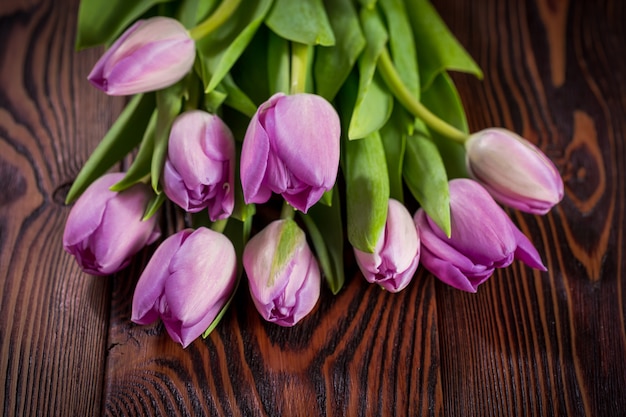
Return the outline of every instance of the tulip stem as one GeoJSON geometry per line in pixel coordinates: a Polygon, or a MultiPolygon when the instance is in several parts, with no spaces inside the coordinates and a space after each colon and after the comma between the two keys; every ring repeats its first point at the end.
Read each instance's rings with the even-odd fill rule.
{"type": "Polygon", "coordinates": [[[401,79],[392,61],[387,49],[385,48],[381,54],[378,61],[378,68],[388,87],[401,104],[414,116],[420,119],[429,127],[452,140],[461,144],[465,143],[468,137],[466,133],[460,130],[438,117],[428,109],[418,100],[412,95],[401,79]]]}
{"type": "Polygon", "coordinates": [[[223,233],[224,230],[228,222],[228,218],[225,219],[217,220],[211,224],[211,230],[221,233],[223,233]]]}
{"type": "Polygon", "coordinates": [[[296,42],[291,42],[291,74],[290,93],[293,94],[304,93],[306,90],[307,73],[308,69],[309,45],[296,42]]]}
{"type": "Polygon", "coordinates": [[[284,201],[280,217],[282,219],[293,219],[295,215],[295,210],[290,204],[285,201],[284,201]]]}
{"type": "Polygon", "coordinates": [[[205,37],[217,29],[226,21],[231,17],[239,5],[242,0],[223,0],[220,4],[210,16],[202,22],[193,28],[189,30],[190,37],[196,41],[205,37]]]}

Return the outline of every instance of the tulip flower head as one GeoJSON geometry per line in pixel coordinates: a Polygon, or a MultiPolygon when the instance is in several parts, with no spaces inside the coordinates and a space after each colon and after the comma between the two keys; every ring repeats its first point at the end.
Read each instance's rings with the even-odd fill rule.
{"type": "Polygon", "coordinates": [[[199,110],[182,113],[173,123],[169,138],[168,153],[165,163],[162,181],[164,191],[169,199],[188,212],[197,212],[208,207],[209,216],[212,221],[227,218],[232,213],[234,205],[234,182],[235,146],[232,133],[219,117],[199,110]]]}
{"type": "Polygon", "coordinates": [[[340,136],[340,128],[339,117],[331,104],[321,97],[313,94],[302,94],[288,95],[277,93],[259,107],[252,119],[247,130],[242,147],[240,171],[245,203],[263,203],[268,201],[272,193],[281,194],[286,201],[298,210],[305,212],[320,199],[323,193],[333,187],[337,176],[339,160],[340,136]]]}
{"type": "Polygon", "coordinates": [[[467,168],[471,176],[482,184],[497,201],[508,206],[527,212],[535,214],[545,214],[563,198],[564,189],[562,180],[557,169],[544,153],[533,144],[512,132],[497,128],[489,128],[476,133],[470,136],[465,145],[467,153],[467,168]]]}
{"type": "Polygon", "coordinates": [[[157,90],[172,85],[184,77],[192,68],[195,58],[195,43],[183,25],[175,19],[164,17],[154,17],[138,21],[125,31],[113,44],[98,61],[87,78],[94,86],[110,95],[128,95],[157,90]]]}
{"type": "Polygon", "coordinates": [[[236,280],[236,256],[234,248],[229,239],[222,234],[203,227],[196,230],[186,229],[172,235],[162,242],[153,255],[139,279],[134,293],[132,305],[132,321],[138,324],[147,325],[160,318],[171,338],[185,347],[202,334],[211,324],[230,297],[234,289],[236,280]]]}
{"type": "Polygon", "coordinates": [[[377,283],[390,292],[398,292],[407,286],[413,277],[419,263],[420,251],[420,240],[412,217],[403,204],[391,198],[388,204],[388,211],[386,224],[377,242],[373,254],[354,249],[356,259],[360,269],[367,281],[371,283],[377,283]]]}
{"type": "Polygon", "coordinates": [[[145,246],[155,241],[160,235],[156,216],[143,220],[144,211],[152,196],[152,191],[147,185],[139,183],[119,193],[111,191],[110,187],[124,178],[124,173],[110,173],[101,177],[90,185],[72,207],[65,226],[63,241],[64,249],[75,257],[78,263],[85,272],[95,275],[108,275],[119,271],[128,265],[133,255],[145,246]]]}
{"type": "Polygon", "coordinates": [[[319,297],[321,281],[319,267],[306,241],[305,234],[293,220],[285,219],[272,222],[261,231],[250,239],[244,250],[243,263],[249,282],[250,293],[257,309],[264,319],[282,326],[293,326],[313,309],[319,297]]]}
{"type": "Polygon", "coordinates": [[[458,289],[470,292],[476,292],[478,286],[488,279],[496,268],[502,268],[511,264],[514,259],[519,259],[531,267],[542,270],[546,270],[537,251],[532,244],[513,223],[508,216],[481,185],[471,179],[456,179],[449,182],[451,226],[452,233],[449,239],[421,208],[415,215],[414,219],[421,241],[421,264],[442,281],[458,289]]]}

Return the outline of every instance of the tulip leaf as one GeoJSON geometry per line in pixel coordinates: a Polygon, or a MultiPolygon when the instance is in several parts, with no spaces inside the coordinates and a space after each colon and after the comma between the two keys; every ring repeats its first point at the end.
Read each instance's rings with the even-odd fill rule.
{"type": "Polygon", "coordinates": [[[369,136],[357,141],[348,141],[345,146],[346,152],[346,173],[347,235],[352,246],[364,252],[373,253],[376,244],[386,222],[389,193],[389,182],[385,160],[385,153],[379,133],[375,132],[369,136]]]}
{"type": "Polygon", "coordinates": [[[144,221],[150,219],[154,215],[155,215],[167,198],[163,192],[159,194],[155,194],[149,203],[145,210],[142,220],[144,221]]]}
{"type": "Polygon", "coordinates": [[[156,193],[160,193],[159,184],[160,177],[166,156],[170,130],[173,122],[180,112],[182,104],[182,97],[184,93],[183,81],[156,92],[157,114],[156,129],[155,129],[153,154],[151,162],[151,181],[152,187],[156,193]]]}
{"type": "Polygon", "coordinates": [[[476,63],[450,31],[429,0],[415,0],[405,2],[408,14],[411,21],[415,37],[416,50],[418,51],[419,73],[422,91],[426,90],[435,79],[436,75],[445,70],[453,70],[473,74],[479,78],[483,76],[482,71],[476,63]]]}
{"type": "Polygon", "coordinates": [[[85,163],[71,187],[66,198],[66,204],[71,203],[94,181],[127,155],[141,141],[141,135],[137,132],[142,132],[148,123],[155,106],[154,94],[141,94],[133,97],[85,163]]]}
{"type": "Polygon", "coordinates": [[[432,220],[449,236],[451,232],[450,217],[448,180],[445,168],[437,148],[428,136],[428,132],[419,118],[416,122],[416,129],[413,135],[407,137],[406,150],[403,171],[404,180],[412,194],[432,220]]]}
{"type": "Polygon", "coordinates": [[[293,0],[275,0],[273,7],[267,16],[265,23],[270,29],[283,38],[292,41],[309,45],[318,45],[330,46],[335,43],[335,38],[327,15],[322,0],[295,1],[293,0]]]}
{"type": "Polygon", "coordinates": [[[225,104],[238,111],[250,118],[255,114],[257,107],[254,103],[235,83],[231,75],[227,73],[226,75],[220,84],[225,91],[227,95],[224,102],[225,104]]]}
{"type": "Polygon", "coordinates": [[[314,67],[314,75],[316,86],[316,93],[330,101],[332,100],[347,77],[365,46],[365,39],[361,29],[358,15],[351,0],[325,0],[325,6],[335,38],[335,45],[327,47],[320,46],[316,50],[316,57],[314,67]]]}
{"type": "Polygon", "coordinates": [[[248,0],[244,7],[238,7],[233,16],[211,34],[197,41],[196,45],[200,64],[200,73],[205,86],[205,92],[211,92],[222,80],[229,71],[248,45],[268,12],[273,0],[248,0]]]}
{"type": "MultiPolygon", "coordinates": [[[[449,75],[445,72],[441,72],[435,79],[428,90],[425,91],[422,96],[422,103],[436,115],[465,133],[469,133],[468,125],[463,105],[455,86],[449,75]]],[[[464,146],[445,137],[431,130],[432,137],[434,142],[438,148],[447,171],[449,179],[468,176],[465,161],[466,152],[464,146]]]]}
{"type": "Polygon", "coordinates": [[[358,91],[356,101],[349,125],[348,134],[350,139],[362,138],[378,130],[385,122],[389,116],[393,105],[392,97],[386,88],[384,82],[374,77],[378,58],[382,52],[388,39],[387,33],[380,18],[375,10],[362,9],[360,15],[367,43],[363,52],[358,61],[359,79],[358,91]]]}
{"type": "Polygon", "coordinates": [[[144,133],[143,138],[136,156],[122,180],[110,187],[110,190],[118,192],[122,191],[141,181],[147,177],[150,173],[151,162],[154,148],[154,132],[156,124],[157,112],[155,109],[144,133]]]}
{"type": "Polygon", "coordinates": [[[384,82],[376,75],[370,84],[365,89],[360,90],[349,126],[348,131],[348,136],[350,140],[359,139],[363,138],[379,130],[387,121],[393,109],[393,97],[388,90],[384,82]]]}
{"type": "Polygon", "coordinates": [[[310,208],[307,214],[300,213],[309,234],[326,281],[333,294],[337,294],[343,286],[345,281],[343,257],[343,244],[344,240],[341,213],[341,207],[338,192],[332,193],[333,200],[331,206],[317,204],[310,208]]]}
{"type": "Polygon", "coordinates": [[[384,149],[388,171],[390,190],[390,197],[404,203],[403,182],[402,174],[407,135],[409,131],[408,125],[412,126],[413,120],[401,106],[395,106],[391,117],[387,123],[381,128],[380,133],[384,149]]]}
{"type": "Polygon", "coordinates": [[[271,94],[279,92],[288,94],[290,89],[290,54],[289,41],[269,31],[267,53],[268,61],[268,78],[269,90],[271,94]]]}
{"type": "Polygon", "coordinates": [[[386,19],[386,25],[389,38],[389,44],[392,60],[400,78],[405,86],[414,97],[419,100],[420,92],[418,65],[416,50],[411,24],[408,18],[403,0],[380,0],[379,4],[386,19]]]}
{"type": "Polygon", "coordinates": [[[81,0],[78,15],[76,42],[76,49],[83,49],[89,47],[110,43],[121,34],[123,30],[154,6],[172,0],[81,0]]]}

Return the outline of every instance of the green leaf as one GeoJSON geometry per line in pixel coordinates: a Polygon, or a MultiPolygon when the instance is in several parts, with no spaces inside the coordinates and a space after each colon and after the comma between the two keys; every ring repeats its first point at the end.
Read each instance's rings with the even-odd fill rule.
{"type": "Polygon", "coordinates": [[[338,192],[334,192],[332,205],[328,206],[317,204],[310,208],[308,214],[299,213],[308,231],[323,273],[326,281],[333,294],[337,294],[343,286],[345,281],[343,257],[343,246],[344,240],[341,216],[341,208],[338,192]]]}
{"type": "Polygon", "coordinates": [[[157,114],[156,128],[154,138],[154,148],[151,163],[151,181],[152,187],[156,193],[160,193],[159,184],[160,177],[166,156],[170,130],[173,122],[180,112],[182,104],[182,98],[185,91],[183,81],[182,81],[171,86],[156,92],[157,114]]]}
{"type": "Polygon", "coordinates": [[[244,7],[238,7],[233,16],[210,35],[203,38],[196,42],[200,65],[200,73],[205,86],[205,92],[210,92],[219,84],[235,63],[250,42],[272,5],[272,0],[248,0],[244,7]]]}
{"type": "Polygon", "coordinates": [[[411,118],[401,106],[395,106],[391,117],[387,123],[381,128],[380,133],[385,153],[386,162],[388,170],[390,189],[390,197],[402,202],[404,201],[403,184],[403,180],[402,176],[404,157],[406,147],[407,135],[409,132],[409,125],[412,129],[413,118],[411,118]]]}
{"type": "Polygon", "coordinates": [[[94,46],[111,43],[121,34],[124,29],[140,17],[155,5],[172,0],[81,0],[79,8],[77,28],[76,45],[76,49],[81,49],[94,46]]]}
{"type": "Polygon", "coordinates": [[[379,133],[376,132],[361,140],[355,141],[348,141],[345,146],[346,152],[346,173],[347,229],[348,239],[352,246],[364,252],[372,253],[386,222],[389,193],[389,182],[385,160],[385,153],[379,133]]]}
{"type": "Polygon", "coordinates": [[[103,138],[84,165],[70,189],[66,198],[66,204],[71,203],[94,181],[127,155],[141,141],[142,133],[147,126],[155,105],[154,94],[141,94],[133,97],[124,109],[118,118],[103,138]]]}
{"type": "Polygon", "coordinates": [[[443,162],[435,145],[428,136],[428,132],[422,122],[417,119],[415,134],[407,138],[407,142],[403,172],[403,176],[410,191],[431,219],[449,236],[451,230],[450,221],[449,198],[448,179],[443,162]]]}
{"type": "Polygon", "coordinates": [[[349,126],[348,135],[350,139],[362,138],[378,130],[387,121],[393,105],[393,100],[384,83],[380,79],[374,77],[378,58],[382,52],[388,39],[387,33],[380,18],[375,10],[362,9],[360,15],[361,20],[367,42],[366,47],[358,62],[359,74],[359,84],[357,96],[349,126]]]}
{"type": "Polygon", "coordinates": [[[166,200],[167,198],[163,192],[159,194],[155,194],[147,206],[142,219],[143,221],[147,220],[157,213],[159,209],[166,200]]]}
{"type": "MultiPolygon", "coordinates": [[[[455,86],[448,73],[442,72],[435,79],[428,90],[423,93],[422,100],[423,104],[428,108],[436,115],[465,133],[469,133],[468,125],[463,105],[455,86]]],[[[434,142],[438,148],[444,163],[449,179],[468,176],[465,163],[465,156],[466,154],[464,146],[445,137],[431,130],[431,134],[434,142]]]]}
{"type": "Polygon", "coordinates": [[[365,47],[365,39],[361,29],[358,15],[351,0],[325,0],[325,6],[335,38],[335,45],[327,47],[321,46],[316,49],[316,56],[314,70],[316,89],[316,93],[330,101],[334,98],[343,83],[352,69],[358,57],[365,47]]]}
{"type": "Polygon", "coordinates": [[[150,173],[150,169],[154,146],[154,132],[156,124],[157,112],[155,109],[151,117],[145,132],[137,154],[122,180],[110,187],[112,191],[120,192],[130,187],[146,178],[150,173]]]}
{"type": "Polygon", "coordinates": [[[288,94],[290,89],[290,52],[289,41],[269,31],[267,52],[268,66],[268,76],[269,90],[271,94],[279,92],[288,94]]]}
{"type": "Polygon", "coordinates": [[[405,2],[408,14],[412,24],[415,37],[416,50],[418,51],[419,68],[422,91],[426,90],[434,80],[437,74],[445,70],[453,70],[473,74],[482,79],[482,72],[476,63],[450,31],[439,15],[436,10],[428,0],[414,0],[405,2]]]}
{"type": "Polygon", "coordinates": [[[386,20],[389,37],[389,45],[393,63],[403,83],[415,98],[419,100],[420,94],[420,88],[417,56],[416,51],[411,24],[408,18],[406,9],[402,0],[380,0],[380,5],[386,20]]]}
{"type": "Polygon", "coordinates": [[[309,0],[305,1],[283,0],[275,0],[274,6],[268,15],[265,23],[270,29],[283,38],[292,41],[310,45],[319,45],[329,46],[335,44],[335,38],[323,5],[322,0],[309,0]]]}
{"type": "Polygon", "coordinates": [[[255,114],[257,107],[254,103],[235,83],[231,75],[227,73],[220,85],[225,89],[227,95],[224,103],[234,109],[251,118],[255,114]]]}

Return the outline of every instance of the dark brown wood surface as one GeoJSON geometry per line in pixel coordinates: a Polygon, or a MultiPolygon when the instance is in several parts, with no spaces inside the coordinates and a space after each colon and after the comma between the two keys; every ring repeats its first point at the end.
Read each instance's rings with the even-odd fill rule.
{"type": "MultiPolygon", "coordinates": [[[[266,416],[356,415],[535,416],[626,416],[626,258],[625,254],[626,206],[626,3],[621,0],[438,0],[434,3],[448,24],[486,73],[484,81],[455,74],[472,130],[498,125],[515,130],[542,148],[556,163],[565,181],[565,200],[545,217],[509,213],[540,250],[549,270],[543,274],[517,263],[499,272],[473,295],[448,288],[421,269],[408,288],[395,296],[365,283],[348,254],[348,286],[335,298],[325,289],[316,311],[296,328],[286,329],[262,322],[242,285],[231,310],[209,339],[195,341],[185,351],[171,341],[160,324],[141,328],[130,323],[130,303],[136,280],[150,253],[146,250],[126,272],[105,279],[84,275],[62,248],[62,233],[69,210],[62,202],[80,167],[121,110],[124,100],[110,98],[91,87],[85,78],[102,50],[73,51],[77,1],[7,0],[0,2],[0,402],[1,416],[261,415],[266,416]]],[[[172,231],[177,221],[169,211],[165,219],[172,231]]]]}

